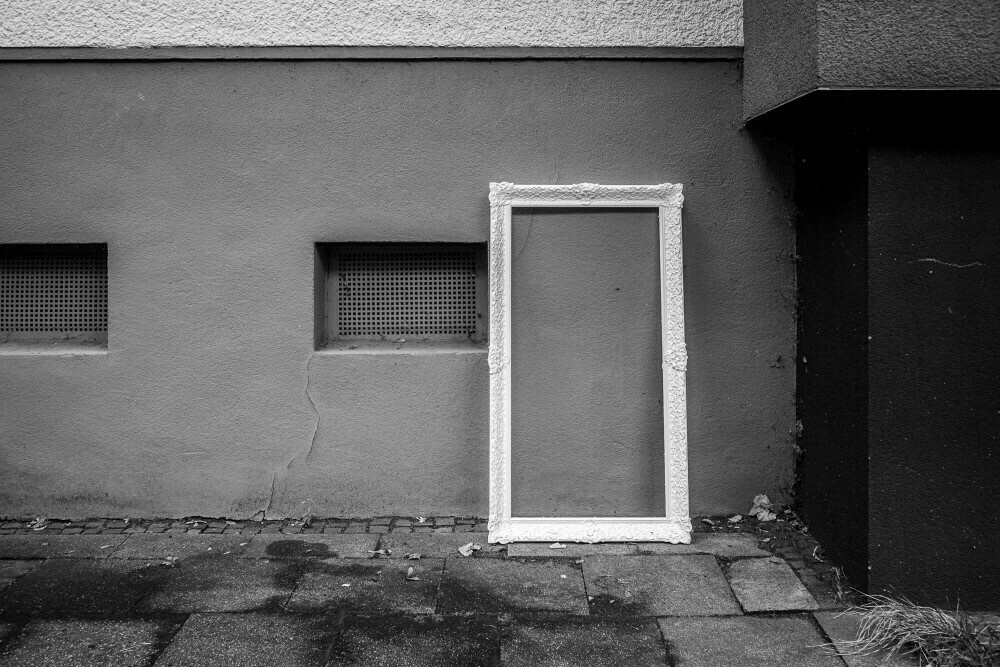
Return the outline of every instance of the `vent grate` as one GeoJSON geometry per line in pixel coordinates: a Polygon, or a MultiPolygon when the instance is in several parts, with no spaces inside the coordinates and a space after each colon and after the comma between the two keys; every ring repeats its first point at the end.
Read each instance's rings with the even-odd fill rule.
{"type": "Polygon", "coordinates": [[[0,334],[7,338],[20,340],[69,338],[95,340],[106,338],[108,322],[107,245],[101,245],[11,244],[0,246],[0,334]]]}
{"type": "Polygon", "coordinates": [[[337,254],[337,336],[342,338],[425,337],[472,338],[477,332],[477,251],[471,248],[439,248],[431,249],[382,247],[374,245],[363,249],[341,249],[337,254]]]}

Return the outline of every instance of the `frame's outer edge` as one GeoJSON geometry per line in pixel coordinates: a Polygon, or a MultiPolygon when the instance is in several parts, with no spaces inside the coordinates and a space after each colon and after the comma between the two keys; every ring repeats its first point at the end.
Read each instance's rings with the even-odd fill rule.
{"type": "Polygon", "coordinates": [[[683,313],[683,269],[681,235],[682,186],[678,184],[640,185],[602,185],[587,183],[568,185],[519,185],[503,182],[490,184],[490,335],[488,359],[490,376],[490,487],[489,542],[568,540],[573,541],[659,541],[690,543],[691,524],[688,512],[686,378],[686,354],[683,313]],[[510,238],[512,205],[527,206],[540,205],[657,207],[660,234],[661,298],[664,410],[664,450],[666,490],[666,516],[661,520],[600,519],[564,522],[557,518],[512,519],[511,513],[510,316],[511,277],[510,238]]]}

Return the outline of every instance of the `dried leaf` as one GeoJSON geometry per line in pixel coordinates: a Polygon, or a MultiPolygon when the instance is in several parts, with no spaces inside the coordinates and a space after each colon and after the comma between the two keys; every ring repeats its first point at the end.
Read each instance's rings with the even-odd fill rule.
{"type": "Polygon", "coordinates": [[[417,521],[422,524],[427,522],[427,517],[418,516],[417,518],[416,516],[417,521]]]}
{"type": "Polygon", "coordinates": [[[383,556],[387,556],[391,554],[391,551],[386,549],[378,549],[376,550],[369,550],[368,553],[373,554],[368,558],[377,558],[383,556]]]}
{"type": "Polygon", "coordinates": [[[555,542],[548,547],[551,549],[565,549],[568,547],[567,546],[558,542],[555,542]]]}
{"type": "Polygon", "coordinates": [[[420,581],[419,577],[414,576],[414,569],[412,566],[408,568],[406,575],[406,581],[420,581]]]}
{"type": "Polygon", "coordinates": [[[742,521],[743,520],[743,516],[738,514],[728,518],[728,522],[732,524],[738,523],[742,521]]]}
{"type": "Polygon", "coordinates": [[[404,559],[411,560],[418,560],[422,557],[420,553],[408,553],[404,555],[404,559]]]}
{"type": "Polygon", "coordinates": [[[710,519],[706,518],[704,518],[700,521],[705,524],[709,526],[716,526],[715,522],[710,519]]]}

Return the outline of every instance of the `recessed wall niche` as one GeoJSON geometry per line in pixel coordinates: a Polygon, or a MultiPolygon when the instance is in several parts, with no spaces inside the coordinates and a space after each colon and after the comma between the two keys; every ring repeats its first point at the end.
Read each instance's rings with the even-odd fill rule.
{"type": "Polygon", "coordinates": [[[12,343],[56,345],[65,344],[85,344],[106,347],[108,338],[108,276],[106,244],[2,244],[0,248],[0,343],[12,343]]]}
{"type": "Polygon", "coordinates": [[[397,348],[419,346],[486,345],[488,327],[487,306],[488,285],[485,244],[453,243],[316,243],[315,316],[317,349],[350,349],[386,346],[397,348]]]}

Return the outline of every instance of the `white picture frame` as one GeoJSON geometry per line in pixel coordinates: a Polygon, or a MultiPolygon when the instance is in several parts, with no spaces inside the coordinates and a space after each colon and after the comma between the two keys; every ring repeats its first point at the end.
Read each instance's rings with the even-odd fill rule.
{"type": "Polygon", "coordinates": [[[488,539],[492,544],[522,541],[572,541],[589,543],[611,541],[651,541],[691,543],[691,525],[688,506],[686,380],[687,355],[685,342],[681,210],[683,199],[681,184],[637,185],[604,185],[585,183],[570,185],[521,185],[503,182],[490,184],[491,219],[489,248],[490,332],[488,359],[490,378],[490,479],[488,539]],[[511,209],[518,207],[574,207],[657,208],[659,223],[660,291],[662,330],[662,359],[665,489],[665,517],[512,517],[511,512],[511,209]]]}

